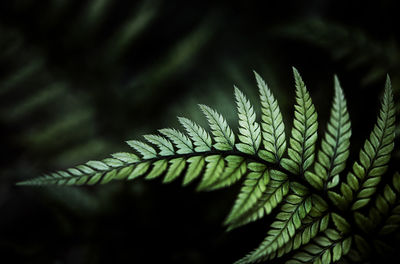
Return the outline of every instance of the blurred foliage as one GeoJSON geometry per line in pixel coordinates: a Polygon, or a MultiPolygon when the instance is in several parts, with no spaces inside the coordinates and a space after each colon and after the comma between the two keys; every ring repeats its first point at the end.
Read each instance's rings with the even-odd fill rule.
{"type": "MultiPolygon", "coordinates": [[[[115,151],[127,149],[123,141],[165,126],[177,126],[176,115],[186,115],[203,124],[205,120],[198,114],[197,103],[205,103],[216,108],[231,122],[237,118],[233,111],[232,85],[236,84],[253,100],[257,94],[251,70],[255,69],[268,81],[281,105],[286,122],[291,119],[294,89],[289,69],[293,65],[300,69],[323,121],[329,107],[327,100],[333,94],[332,75],[338,73],[349,102],[351,116],[374,119],[378,104],[377,96],[382,89],[384,74],[389,73],[396,89],[399,81],[399,29],[395,28],[396,16],[395,1],[367,2],[360,4],[336,1],[280,2],[191,1],[175,0],[171,1],[153,0],[123,1],[99,0],[87,1],[49,0],[43,1],[17,0],[0,2],[0,113],[2,157],[0,184],[0,252],[14,263],[113,263],[162,261],[166,263],[230,263],[242,255],[263,237],[264,221],[226,235],[220,224],[234,199],[235,190],[198,194],[190,187],[181,190],[179,183],[161,187],[160,183],[139,181],[127,184],[113,184],[97,188],[16,188],[13,184],[19,180],[93,159],[100,159],[115,151]],[[366,110],[361,106],[368,103],[377,107],[366,110]],[[185,201],[172,209],[172,201],[185,201]],[[163,226],[158,225],[161,218],[167,220],[163,226]],[[250,245],[238,248],[242,242],[250,245]]],[[[364,130],[371,129],[358,117],[354,123],[353,147],[359,148],[364,130]]]]}

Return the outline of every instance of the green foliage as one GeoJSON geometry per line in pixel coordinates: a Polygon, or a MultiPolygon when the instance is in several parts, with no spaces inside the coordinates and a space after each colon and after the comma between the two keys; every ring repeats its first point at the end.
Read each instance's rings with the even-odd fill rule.
{"type": "Polygon", "coordinates": [[[296,253],[291,260],[287,262],[287,264],[308,263],[322,263],[332,263],[336,262],[342,258],[342,256],[347,254],[350,248],[351,244],[351,237],[344,237],[339,234],[336,230],[332,229],[327,229],[324,233],[317,237],[310,243],[302,248],[300,252],[296,253]]]}
{"type": "Polygon", "coordinates": [[[345,164],[349,154],[349,150],[351,131],[351,125],[345,99],[337,77],[335,75],[335,94],[330,117],[324,137],[321,143],[321,149],[318,151],[317,160],[314,165],[314,173],[308,171],[305,175],[308,182],[318,189],[329,189],[335,187],[339,179],[339,175],[345,168],[345,164]]]}
{"type": "Polygon", "coordinates": [[[344,259],[349,252],[350,259],[360,259],[368,254],[371,247],[383,248],[383,242],[377,238],[372,245],[368,243],[367,236],[391,234],[400,224],[400,175],[394,172],[392,182],[381,187],[380,183],[389,166],[390,154],[394,147],[394,135],[395,113],[391,84],[388,77],[377,122],[360,152],[359,158],[343,178],[350,149],[351,124],[344,94],[336,76],[334,82],[334,97],[330,118],[315,159],[315,152],[317,145],[317,114],[310,95],[298,71],[293,68],[296,90],[296,100],[293,125],[287,153],[286,138],[283,120],[277,101],[262,78],[255,72],[261,100],[261,127],[257,120],[254,108],[244,94],[235,86],[235,92],[239,121],[239,134],[235,134],[221,114],[206,105],[199,105],[210,125],[212,137],[204,128],[186,118],[178,118],[188,135],[171,128],[158,130],[161,135],[144,135],[145,140],[150,144],[137,140],[126,141],[137,153],[119,152],[101,161],[91,161],[67,170],[53,173],[19,183],[21,185],[76,185],[106,183],[112,180],[134,179],[140,177],[147,179],[162,178],[165,184],[183,176],[183,186],[198,180],[197,190],[214,190],[230,186],[243,178],[243,185],[225,222],[228,231],[264,217],[280,206],[268,230],[265,238],[258,247],[236,263],[253,263],[281,258],[288,263],[333,263],[344,259]],[[370,205],[367,217],[360,209],[370,205]]]}
{"type": "Polygon", "coordinates": [[[377,187],[388,167],[391,153],[394,147],[395,129],[395,111],[390,81],[388,77],[386,83],[384,96],[379,116],[376,124],[368,139],[366,140],[362,149],[360,150],[359,161],[354,162],[352,171],[347,176],[347,183],[341,183],[341,196],[330,192],[331,195],[335,201],[341,208],[346,208],[351,204],[351,210],[357,210],[367,205],[376,191],[377,187]]]}
{"type": "Polygon", "coordinates": [[[318,125],[316,112],[310,96],[302,79],[295,67],[293,70],[295,79],[296,89],[296,101],[293,126],[290,141],[290,146],[288,150],[289,158],[284,158],[282,162],[282,166],[294,174],[302,174],[312,165],[314,158],[315,143],[317,139],[317,131],[318,125]]]}
{"type": "Polygon", "coordinates": [[[281,113],[277,101],[262,78],[255,72],[255,75],[259,89],[260,95],[260,99],[262,107],[262,124],[261,122],[263,136],[262,137],[265,150],[261,150],[259,154],[263,156],[263,158],[270,162],[280,162],[281,159],[286,149],[286,139],[284,125],[281,113]]]}

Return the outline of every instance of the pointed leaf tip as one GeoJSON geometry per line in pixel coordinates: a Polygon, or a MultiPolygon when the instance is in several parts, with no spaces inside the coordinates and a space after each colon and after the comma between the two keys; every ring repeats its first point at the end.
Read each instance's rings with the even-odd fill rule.
{"type": "Polygon", "coordinates": [[[386,83],[391,86],[391,79],[389,74],[386,74],[386,83]]]}
{"type": "Polygon", "coordinates": [[[392,93],[392,89],[391,80],[389,74],[386,75],[385,88],[385,93],[387,89],[388,91],[388,92],[392,93]]]}
{"type": "Polygon", "coordinates": [[[296,69],[293,65],[292,67],[292,70],[294,75],[300,75],[297,69],[297,67],[296,69]]]}
{"type": "Polygon", "coordinates": [[[261,79],[261,77],[254,69],[253,72],[255,76],[256,79],[261,79]]]}
{"type": "Polygon", "coordinates": [[[334,74],[334,84],[335,88],[336,86],[340,86],[340,82],[337,74],[334,74]]]}

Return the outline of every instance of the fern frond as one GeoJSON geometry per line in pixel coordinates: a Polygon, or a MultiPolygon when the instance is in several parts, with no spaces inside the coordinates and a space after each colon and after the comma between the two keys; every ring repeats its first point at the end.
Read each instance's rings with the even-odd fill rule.
{"type": "Polygon", "coordinates": [[[189,119],[181,117],[178,117],[179,122],[183,125],[186,130],[191,139],[192,139],[195,146],[195,151],[198,152],[206,151],[210,151],[212,146],[212,140],[208,132],[203,128],[189,119]]]}
{"type": "Polygon", "coordinates": [[[374,206],[371,207],[367,216],[359,212],[354,212],[354,217],[355,221],[359,228],[363,230],[367,234],[374,231],[381,235],[385,235],[393,232],[399,227],[400,223],[400,174],[396,172],[393,176],[393,186],[386,184],[383,189],[382,192],[377,195],[375,199],[374,206]]]}
{"type": "Polygon", "coordinates": [[[281,246],[288,242],[290,239],[294,237],[296,230],[300,228],[301,222],[311,210],[311,197],[307,196],[303,197],[297,194],[290,194],[286,199],[286,203],[282,206],[281,211],[276,217],[276,220],[272,223],[267,236],[261,244],[257,248],[242,259],[235,263],[240,264],[257,262],[268,259],[269,255],[274,254],[279,248],[281,246]]]}
{"type": "Polygon", "coordinates": [[[215,149],[222,150],[233,150],[235,142],[235,137],[233,132],[222,115],[217,112],[209,107],[205,105],[199,105],[202,111],[205,115],[208,121],[213,135],[214,135],[214,139],[216,143],[213,145],[215,149]]]}
{"type": "Polygon", "coordinates": [[[271,213],[273,209],[277,207],[283,200],[289,192],[289,180],[287,175],[277,170],[269,170],[269,182],[266,187],[265,190],[258,199],[250,208],[246,208],[246,210],[239,210],[235,215],[230,216],[226,219],[225,224],[229,225],[227,231],[231,230],[238,227],[257,220],[271,213]]]}
{"type": "Polygon", "coordinates": [[[159,155],[165,156],[172,155],[175,153],[174,148],[171,142],[163,137],[156,135],[144,135],[144,138],[149,142],[157,146],[160,150],[159,155]]]}
{"type": "Polygon", "coordinates": [[[261,121],[263,143],[265,150],[260,150],[259,155],[269,162],[279,163],[283,155],[286,150],[286,138],[284,125],[282,115],[277,101],[274,97],[272,93],[263,79],[255,72],[254,72],[259,89],[261,105],[262,123],[261,121]]]}
{"type": "Polygon", "coordinates": [[[345,98],[337,76],[334,77],[335,94],[330,117],[324,137],[321,143],[321,149],[318,151],[317,160],[314,164],[314,173],[309,171],[306,172],[305,176],[309,183],[319,190],[327,187],[333,188],[338,182],[339,178],[338,174],[344,170],[347,159],[349,155],[349,150],[351,131],[351,126],[345,98]],[[328,185],[326,184],[333,178],[331,182],[328,185]]]}
{"type": "MultiPolygon", "coordinates": [[[[391,209],[389,212],[381,212],[388,216],[379,232],[380,235],[390,234],[391,233],[400,227],[400,174],[396,171],[393,178],[393,184],[394,190],[389,187],[386,188],[384,192],[384,198],[387,203],[391,209]]],[[[375,206],[382,208],[387,210],[388,206],[380,206],[383,201],[375,206]]]]}
{"type": "Polygon", "coordinates": [[[175,145],[178,148],[177,153],[180,154],[185,154],[194,152],[193,146],[191,140],[185,135],[179,131],[175,129],[165,128],[167,129],[160,129],[159,132],[169,138],[175,145]]]}
{"type": "Polygon", "coordinates": [[[206,186],[202,187],[202,185],[199,186],[198,190],[214,190],[226,187],[231,185],[241,179],[241,178],[247,171],[248,165],[247,167],[247,162],[246,158],[234,155],[230,155],[225,158],[226,164],[224,171],[220,174],[220,177],[215,177],[215,175],[210,175],[213,177],[213,181],[206,186]]]}
{"type": "Polygon", "coordinates": [[[251,154],[257,154],[261,141],[261,136],[260,127],[256,120],[256,115],[252,106],[249,101],[241,91],[235,86],[235,96],[237,105],[239,122],[239,133],[238,137],[241,142],[235,145],[238,150],[244,153],[251,154]]]}
{"type": "Polygon", "coordinates": [[[205,158],[202,156],[196,156],[192,157],[187,160],[189,164],[187,173],[186,174],[184,178],[183,185],[187,185],[199,176],[203,170],[205,163],[205,158]]]}
{"type": "MultiPolygon", "coordinates": [[[[187,118],[177,117],[187,134],[172,128],[160,129],[160,135],[144,135],[146,142],[135,140],[126,141],[136,153],[120,152],[100,161],[91,161],[79,166],[20,183],[26,185],[58,184],[63,185],[102,184],[114,180],[131,180],[140,177],[147,179],[162,178],[163,183],[168,183],[183,175],[183,186],[199,178],[197,190],[210,191],[230,186],[245,177],[241,190],[225,222],[228,231],[268,215],[279,205],[280,209],[270,227],[265,238],[258,247],[236,263],[241,264],[271,260],[285,255],[291,259],[286,263],[332,263],[338,261],[349,252],[352,239],[354,239],[354,254],[368,254],[370,246],[359,230],[368,234],[374,229],[377,235],[388,234],[400,226],[400,174],[394,174],[393,183],[383,186],[367,216],[358,211],[370,201],[382,176],[386,172],[394,142],[394,103],[389,79],[387,80],[381,108],[377,123],[360,152],[359,161],[354,163],[352,172],[347,174],[347,182],[340,183],[339,174],[343,172],[349,153],[349,142],[351,134],[351,126],[345,98],[337,77],[335,77],[335,93],[329,121],[316,161],[314,161],[315,143],[317,139],[317,114],[309,94],[297,70],[293,69],[296,86],[296,101],[293,126],[287,156],[283,158],[286,147],[284,126],[278,104],[265,82],[255,73],[262,105],[262,125],[257,124],[255,111],[246,96],[235,86],[235,92],[239,121],[238,143],[235,143],[235,134],[221,114],[205,105],[199,105],[211,128],[211,135],[203,128],[187,118]],[[347,217],[351,208],[354,212],[354,220],[347,217]],[[339,185],[341,194],[331,189],[339,185]],[[329,208],[332,204],[342,210],[329,208]]],[[[381,239],[373,241],[375,248],[385,248],[381,239]]]]}
{"type": "Polygon", "coordinates": [[[220,178],[222,174],[224,171],[226,164],[223,156],[221,155],[213,155],[205,157],[205,160],[207,163],[206,169],[202,180],[198,187],[198,190],[204,190],[216,181],[216,179],[220,178]]]}
{"type": "Polygon", "coordinates": [[[394,147],[395,129],[395,110],[391,85],[389,76],[386,81],[384,95],[380,112],[378,119],[370,135],[369,139],[366,140],[363,147],[360,152],[359,161],[354,163],[353,167],[353,171],[348,174],[347,179],[347,184],[342,182],[342,191],[346,201],[353,201],[351,208],[353,211],[361,208],[368,204],[371,199],[371,196],[374,194],[383,174],[386,172],[391,153],[394,147]]]}
{"type": "Polygon", "coordinates": [[[133,148],[142,155],[143,159],[151,159],[157,157],[157,153],[155,149],[151,146],[147,144],[137,140],[129,140],[131,141],[127,141],[126,143],[133,148]]]}
{"type": "Polygon", "coordinates": [[[252,172],[249,173],[244,181],[243,186],[232,209],[225,222],[225,224],[228,224],[242,215],[247,211],[251,209],[254,205],[263,195],[265,191],[270,180],[269,173],[267,168],[264,164],[256,163],[249,163],[248,167],[252,172]]]}
{"type": "Polygon", "coordinates": [[[294,121],[290,141],[290,145],[288,151],[289,159],[287,158],[282,159],[282,166],[286,169],[295,174],[302,175],[312,164],[314,160],[315,143],[317,139],[317,131],[318,125],[316,112],[310,96],[302,79],[297,70],[293,68],[296,87],[296,102],[294,116],[294,121]]]}
{"type": "Polygon", "coordinates": [[[330,215],[328,211],[327,213],[328,206],[324,200],[320,197],[316,195],[312,195],[312,205],[311,209],[309,213],[302,221],[301,226],[296,232],[295,236],[289,240],[286,244],[282,245],[275,253],[268,256],[270,260],[277,257],[281,257],[285,254],[287,254],[294,250],[295,250],[304,245],[308,244],[310,240],[317,236],[319,234],[327,229],[329,222],[330,215]]]}
{"type": "Polygon", "coordinates": [[[184,170],[186,163],[185,159],[181,157],[182,158],[176,158],[169,161],[171,164],[164,178],[164,181],[162,182],[166,183],[170,182],[177,178],[181,173],[184,170]]]}
{"type": "Polygon", "coordinates": [[[338,214],[334,212],[331,213],[332,219],[332,220],[337,230],[341,232],[342,234],[346,234],[350,232],[351,227],[349,223],[345,218],[338,214]]]}
{"type": "Polygon", "coordinates": [[[319,264],[324,264],[333,263],[338,261],[345,255],[349,252],[351,245],[352,237],[342,237],[336,230],[332,229],[327,229],[323,235],[317,237],[309,244],[303,247],[300,252],[295,254],[292,259],[286,262],[286,264],[314,263],[319,264]]]}

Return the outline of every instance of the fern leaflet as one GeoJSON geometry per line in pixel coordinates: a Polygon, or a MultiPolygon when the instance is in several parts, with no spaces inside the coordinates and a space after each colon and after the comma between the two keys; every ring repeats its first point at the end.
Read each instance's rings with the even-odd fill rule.
{"type": "Polygon", "coordinates": [[[349,155],[349,150],[351,131],[351,126],[345,98],[338,79],[335,75],[335,94],[330,117],[324,137],[321,144],[321,149],[318,151],[317,160],[314,164],[314,173],[309,171],[306,172],[305,176],[309,183],[318,189],[326,189],[326,187],[332,188],[338,183],[339,175],[344,169],[346,161],[349,155]],[[337,179],[336,183],[332,180],[327,187],[327,182],[334,177],[337,179]]]}
{"type": "Polygon", "coordinates": [[[261,122],[262,131],[263,143],[265,150],[261,150],[259,154],[261,156],[266,160],[270,162],[275,162],[279,163],[286,149],[286,139],[284,125],[282,115],[279,108],[277,100],[274,97],[264,80],[254,71],[257,82],[259,89],[261,105],[262,105],[262,124],[261,122]]]}
{"type": "Polygon", "coordinates": [[[297,70],[293,68],[296,86],[296,102],[294,116],[294,121],[290,141],[290,146],[288,150],[289,159],[285,157],[282,161],[282,166],[294,174],[302,175],[312,164],[314,160],[315,143],[317,139],[317,131],[318,125],[316,112],[310,96],[302,79],[297,70]]]}

